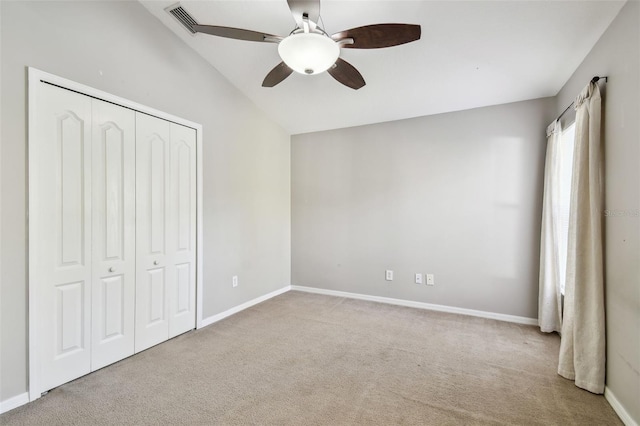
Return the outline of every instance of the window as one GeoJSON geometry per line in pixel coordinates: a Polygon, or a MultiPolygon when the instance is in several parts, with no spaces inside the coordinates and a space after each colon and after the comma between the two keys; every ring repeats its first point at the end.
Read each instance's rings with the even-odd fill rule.
{"type": "Polygon", "coordinates": [[[560,290],[562,295],[564,295],[565,289],[567,254],[567,249],[571,193],[571,184],[573,168],[573,155],[575,135],[575,122],[563,130],[560,143],[559,152],[560,170],[559,207],[558,211],[560,228],[559,244],[560,266],[560,290]]]}

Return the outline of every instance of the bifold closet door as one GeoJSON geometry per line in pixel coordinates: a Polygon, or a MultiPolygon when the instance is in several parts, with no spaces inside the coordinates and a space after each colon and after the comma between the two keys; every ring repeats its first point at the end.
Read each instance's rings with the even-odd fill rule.
{"type": "Polygon", "coordinates": [[[135,115],[133,111],[70,91],[42,83],[34,118],[37,124],[31,163],[30,179],[33,180],[30,213],[35,219],[30,231],[36,236],[32,269],[39,296],[37,300],[41,379],[41,391],[45,391],[133,354],[134,349],[135,253],[135,115]]]}
{"type": "Polygon", "coordinates": [[[195,327],[195,130],[140,113],[136,113],[136,323],[135,352],[141,351],[195,327]]]}
{"type": "Polygon", "coordinates": [[[171,123],[171,159],[170,210],[171,224],[169,232],[174,235],[173,244],[171,248],[171,256],[174,277],[172,293],[169,297],[169,338],[173,337],[195,328],[196,323],[195,300],[196,244],[196,131],[190,128],[171,123]]]}
{"type": "Polygon", "coordinates": [[[196,130],[42,82],[34,92],[34,104],[30,106],[29,173],[29,285],[35,287],[29,308],[36,338],[30,349],[37,370],[34,391],[46,391],[182,333],[195,328],[196,204],[196,130]]]}
{"type": "Polygon", "coordinates": [[[106,102],[93,99],[92,148],[93,157],[92,166],[92,228],[93,232],[92,241],[92,371],[134,354],[135,283],[135,112],[106,102]]]}
{"type": "Polygon", "coordinates": [[[36,309],[40,376],[39,381],[40,393],[91,372],[91,300],[92,293],[91,218],[92,98],[42,83],[31,119],[36,121],[35,133],[30,140],[30,204],[30,232],[36,243],[30,247],[30,283],[38,287],[38,298],[30,309],[36,309]]]}

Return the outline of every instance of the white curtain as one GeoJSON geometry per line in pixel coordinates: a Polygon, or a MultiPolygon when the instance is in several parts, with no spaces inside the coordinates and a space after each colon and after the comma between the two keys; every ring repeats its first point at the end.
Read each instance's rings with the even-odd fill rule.
{"type": "Polygon", "coordinates": [[[562,316],[560,285],[561,272],[565,268],[561,268],[560,239],[561,226],[559,222],[560,214],[559,210],[561,170],[560,147],[562,132],[560,120],[556,120],[547,127],[547,146],[545,166],[540,260],[538,318],[540,329],[544,332],[561,332],[562,316]]]}
{"type": "Polygon", "coordinates": [[[605,338],[604,281],[603,275],[601,173],[600,161],[601,139],[601,97],[598,85],[592,81],[581,93],[575,101],[576,117],[574,157],[573,173],[572,177],[564,308],[558,373],[564,377],[575,381],[576,386],[594,393],[603,393],[605,374],[605,338]]]}

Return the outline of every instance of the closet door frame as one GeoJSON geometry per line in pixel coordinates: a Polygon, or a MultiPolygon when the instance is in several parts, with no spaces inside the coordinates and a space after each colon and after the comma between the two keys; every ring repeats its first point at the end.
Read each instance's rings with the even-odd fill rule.
{"type": "Polygon", "coordinates": [[[29,300],[28,319],[29,386],[29,401],[33,401],[41,397],[40,390],[40,358],[38,316],[40,295],[35,280],[39,275],[34,266],[41,263],[37,257],[37,252],[34,248],[39,234],[38,225],[40,216],[46,214],[39,207],[37,180],[33,178],[37,172],[38,152],[35,112],[37,108],[39,90],[43,84],[49,84],[93,98],[108,102],[184,126],[194,129],[196,133],[196,322],[196,329],[203,327],[202,293],[203,247],[203,212],[202,208],[203,198],[203,173],[202,160],[203,130],[202,125],[128,100],[108,93],[37,69],[32,67],[28,67],[28,198],[28,296],[29,300]]]}

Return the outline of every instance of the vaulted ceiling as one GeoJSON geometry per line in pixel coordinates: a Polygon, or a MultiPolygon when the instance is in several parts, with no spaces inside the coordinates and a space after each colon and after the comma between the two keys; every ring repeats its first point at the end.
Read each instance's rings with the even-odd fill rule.
{"type": "MultiPolygon", "coordinates": [[[[192,35],[163,9],[175,4],[175,0],[140,1],[157,18],[212,65],[269,116],[292,134],[354,126],[551,96],[558,92],[619,12],[625,1],[556,1],[418,1],[322,0],[321,15],[325,30],[330,34],[346,29],[377,23],[409,23],[422,25],[422,36],[419,41],[391,48],[368,50],[342,49],[341,57],[356,67],[366,80],[366,86],[356,91],[339,84],[326,73],[310,76],[294,74],[272,89],[260,86],[267,73],[280,62],[276,44],[233,40],[202,34],[192,35]]],[[[294,29],[294,22],[285,0],[222,1],[214,0],[187,0],[179,3],[201,24],[235,27],[286,36],[294,29]]]]}

